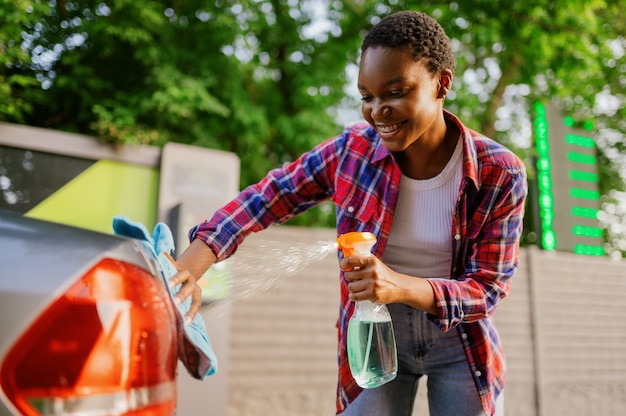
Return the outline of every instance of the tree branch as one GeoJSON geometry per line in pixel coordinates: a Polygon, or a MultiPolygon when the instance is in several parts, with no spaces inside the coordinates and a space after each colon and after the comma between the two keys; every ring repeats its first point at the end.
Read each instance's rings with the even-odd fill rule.
{"type": "Polygon", "coordinates": [[[521,57],[517,55],[512,55],[508,61],[510,63],[503,68],[501,64],[502,75],[492,93],[490,99],[487,103],[485,110],[485,115],[481,127],[481,132],[487,136],[495,139],[496,134],[495,125],[497,109],[501,106],[506,88],[508,85],[513,84],[518,77],[522,63],[521,57]]]}

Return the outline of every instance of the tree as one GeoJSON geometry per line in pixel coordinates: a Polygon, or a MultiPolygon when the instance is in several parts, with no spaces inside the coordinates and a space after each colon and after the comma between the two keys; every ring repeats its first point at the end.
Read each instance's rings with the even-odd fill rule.
{"type": "MultiPolygon", "coordinates": [[[[183,2],[119,0],[114,2],[63,1],[40,4],[37,9],[20,0],[1,0],[11,12],[2,17],[11,31],[6,33],[5,45],[11,44],[15,53],[7,59],[0,76],[29,82],[26,88],[13,82],[3,95],[15,110],[0,112],[2,120],[89,134],[111,143],[162,145],[174,141],[236,152],[242,160],[242,187],[257,180],[268,170],[296,157],[305,149],[337,133],[337,125],[329,108],[340,99],[346,81],[343,70],[348,54],[354,55],[357,48],[314,38],[305,32],[315,12],[312,1],[187,1],[183,2]],[[33,91],[34,99],[20,101],[24,90],[33,91]],[[30,19],[16,20],[21,15],[30,19]]],[[[332,222],[333,212],[321,210],[300,221],[332,222]]]]}
{"type": "Polygon", "coordinates": [[[11,0],[0,0],[0,120],[13,121],[19,123],[26,123],[26,116],[33,112],[34,105],[43,95],[40,82],[36,78],[35,73],[30,70],[31,60],[31,50],[27,47],[21,47],[27,40],[22,38],[26,29],[35,27],[43,14],[47,11],[47,7],[39,4],[16,4],[11,0]]]}
{"type": "MultiPolygon", "coordinates": [[[[146,143],[158,145],[173,141],[237,152],[242,161],[242,187],[259,179],[266,171],[296,158],[301,152],[340,131],[335,114],[339,107],[359,108],[353,94],[346,94],[346,66],[357,65],[359,45],[367,28],[391,11],[416,8],[410,0],[345,0],[341,1],[281,0],[154,1],[150,0],[83,1],[52,1],[0,0],[0,98],[0,120],[84,133],[112,143],[146,143]]],[[[624,4],[607,0],[514,0],[504,3],[484,0],[420,1],[419,9],[438,19],[451,37],[458,62],[454,87],[446,105],[468,124],[512,148],[528,162],[529,174],[533,174],[530,118],[535,101],[557,101],[566,111],[593,119],[598,131],[603,193],[624,189],[623,176],[626,124],[624,51],[626,47],[624,4]]],[[[328,206],[293,221],[302,224],[332,224],[333,212],[328,206]]]]}

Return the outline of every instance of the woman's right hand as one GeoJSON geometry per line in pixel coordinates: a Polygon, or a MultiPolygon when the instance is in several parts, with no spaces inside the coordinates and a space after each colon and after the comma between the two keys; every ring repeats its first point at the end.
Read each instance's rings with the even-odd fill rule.
{"type": "Polygon", "coordinates": [[[191,244],[182,254],[178,260],[170,259],[178,271],[178,273],[171,277],[168,283],[172,288],[182,284],[181,288],[174,297],[174,299],[177,305],[183,303],[187,298],[191,297],[191,304],[185,316],[185,324],[187,325],[191,323],[202,306],[202,290],[196,281],[216,262],[217,258],[211,249],[205,243],[200,240],[194,240],[191,244]]]}

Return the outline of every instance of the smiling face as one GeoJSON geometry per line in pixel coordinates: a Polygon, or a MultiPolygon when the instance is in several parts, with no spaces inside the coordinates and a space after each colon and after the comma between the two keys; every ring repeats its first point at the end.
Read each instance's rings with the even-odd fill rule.
{"type": "Polygon", "coordinates": [[[450,87],[452,80],[452,71],[444,71],[440,74],[432,74],[423,63],[414,61],[410,49],[402,47],[396,48],[376,46],[367,49],[363,54],[360,65],[358,79],[358,87],[362,97],[362,115],[375,128],[386,147],[393,152],[402,152],[411,147],[436,147],[444,138],[446,130],[443,114],[443,100],[450,87]]]}

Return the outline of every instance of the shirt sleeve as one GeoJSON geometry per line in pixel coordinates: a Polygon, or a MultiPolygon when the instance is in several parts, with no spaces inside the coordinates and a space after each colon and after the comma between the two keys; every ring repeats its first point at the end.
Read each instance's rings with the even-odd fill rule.
{"type": "Polygon", "coordinates": [[[190,242],[196,239],[203,241],[215,252],[218,262],[232,255],[249,233],[261,231],[274,223],[282,223],[296,215],[328,199],[332,195],[333,175],[343,138],[339,136],[321,143],[295,161],[270,171],[261,181],[246,188],[234,199],[213,214],[211,219],[193,227],[189,233],[190,242]]]}
{"type": "Polygon", "coordinates": [[[468,239],[461,245],[462,249],[460,262],[463,266],[463,271],[456,279],[429,279],[435,295],[437,315],[429,318],[445,332],[463,322],[474,322],[489,316],[494,312],[500,300],[506,296],[510,289],[510,280],[517,270],[527,188],[525,171],[522,166],[515,174],[504,170],[499,177],[494,178],[485,185],[489,190],[483,194],[481,202],[468,220],[468,239]]]}

